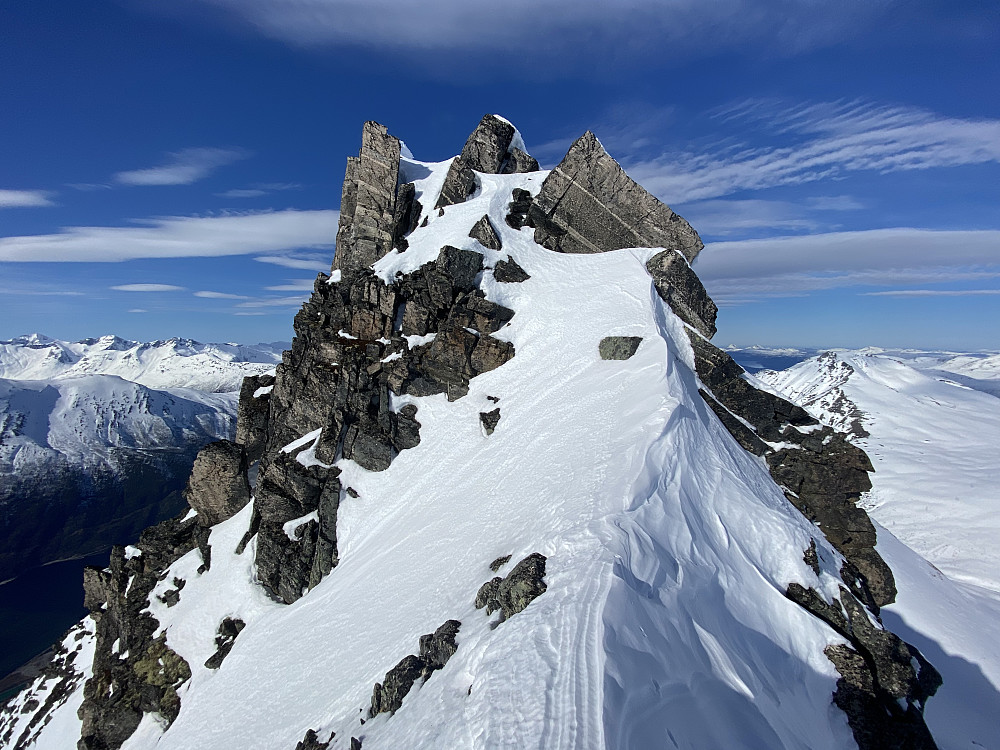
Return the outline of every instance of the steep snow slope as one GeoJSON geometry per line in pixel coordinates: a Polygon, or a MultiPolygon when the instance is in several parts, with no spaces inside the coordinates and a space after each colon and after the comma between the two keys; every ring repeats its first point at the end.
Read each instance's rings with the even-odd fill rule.
{"type": "MultiPolygon", "coordinates": [[[[420,398],[421,442],[377,474],[341,460],[342,480],[360,495],[343,503],[338,524],[341,564],[313,590],[290,607],[270,603],[253,582],[251,560],[231,552],[249,524],[249,508],[211,530],[212,568],[198,576],[199,554],[193,551],[176,562],[165,577],[187,580],[175,607],[152,605],[170,646],[189,661],[194,676],[181,690],[181,714],[165,734],[149,715],[126,748],[292,748],[308,728],[337,733],[331,747],[347,748],[353,735],[367,748],[430,747],[648,748],[655,747],[837,748],[854,746],[846,720],[829,700],[838,677],[822,649],[842,639],[783,595],[790,580],[836,595],[836,579],[825,571],[818,578],[802,558],[816,531],[784,498],[761,463],[739,448],[699,397],[684,327],[657,297],[644,266],[652,250],[626,250],[591,256],[558,255],[535,246],[530,235],[501,226],[503,241],[532,278],[521,284],[484,283],[488,298],[517,311],[501,335],[514,343],[518,354],[503,367],[473,379],[469,395],[451,404],[443,395],[420,398]],[[457,652],[442,670],[407,697],[398,713],[361,723],[374,684],[426,634],[451,617],[462,621],[457,652]],[[509,553],[515,561],[536,550],[547,556],[547,591],[522,613],[499,625],[472,606],[479,586],[491,577],[490,560],[509,553]],[[213,651],[217,623],[228,615],[248,622],[219,671],[200,666],[213,651]],[[643,336],[637,355],[626,363],[600,360],[597,343],[607,335],[643,336]],[[486,396],[497,397],[502,417],[493,435],[484,435],[478,413],[493,406],[486,396]]],[[[444,240],[456,243],[489,208],[495,215],[516,185],[536,190],[541,176],[482,176],[482,192],[413,233],[407,254],[389,256],[377,266],[388,277],[434,257],[444,240]]],[[[819,538],[822,570],[839,569],[839,556],[819,538]]],[[[61,739],[45,734],[37,747],[56,747],[61,739]]],[[[435,180],[445,165],[425,165],[435,180]]]]}
{"type": "Polygon", "coordinates": [[[931,375],[941,371],[942,357],[922,354],[914,360],[865,350],[858,352],[834,351],[780,372],[758,373],[758,378],[830,425],[856,425],[853,439],[866,450],[874,463],[873,488],[863,502],[880,524],[878,550],[892,567],[899,592],[896,603],[883,610],[884,621],[898,634],[921,649],[942,673],[944,683],[924,714],[941,748],[1000,747],[1000,650],[1000,555],[997,547],[1000,531],[997,509],[1000,504],[1000,400],[931,375]]]}
{"type": "Polygon", "coordinates": [[[211,392],[237,392],[244,376],[266,372],[279,362],[284,344],[259,344],[250,346],[235,344],[207,344],[185,339],[173,339],[143,343],[124,340],[112,335],[75,342],[60,341],[36,334],[0,342],[0,378],[20,380],[47,380],[98,374],[114,375],[151,388],[187,388],[211,392]]]}
{"type": "Polygon", "coordinates": [[[1000,442],[1000,400],[916,370],[900,358],[872,353],[831,352],[781,372],[758,373],[757,378],[803,407],[823,422],[848,430],[871,457],[875,468],[874,487],[864,503],[872,516],[920,554],[952,578],[1000,592],[1000,517],[996,512],[1000,498],[1000,461],[996,450],[1000,442]]]}

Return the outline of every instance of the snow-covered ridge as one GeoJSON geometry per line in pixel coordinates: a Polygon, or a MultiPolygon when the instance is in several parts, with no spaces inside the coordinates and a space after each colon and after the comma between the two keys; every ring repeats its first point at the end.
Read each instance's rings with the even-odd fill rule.
{"type": "Polygon", "coordinates": [[[175,338],[150,342],[130,341],[111,335],[74,342],[60,341],[37,333],[0,342],[0,378],[15,380],[53,380],[85,375],[112,375],[152,388],[186,388],[217,393],[237,391],[244,377],[263,373],[274,367],[286,345],[282,343],[247,345],[202,343],[188,339],[175,338]]]}

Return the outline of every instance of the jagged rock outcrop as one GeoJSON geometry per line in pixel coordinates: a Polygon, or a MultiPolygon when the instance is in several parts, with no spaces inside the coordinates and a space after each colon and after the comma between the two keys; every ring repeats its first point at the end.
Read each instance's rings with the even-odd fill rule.
{"type": "Polygon", "coordinates": [[[218,669],[231,650],[238,635],[245,626],[244,621],[238,618],[225,617],[219,626],[216,641],[217,651],[205,661],[205,666],[210,669],[218,669]]]}
{"type": "MultiPolygon", "coordinates": [[[[547,558],[539,553],[533,553],[523,559],[504,577],[495,577],[483,585],[477,593],[475,604],[477,609],[485,608],[488,616],[499,609],[503,621],[524,610],[528,604],[547,590],[544,580],[547,558]]],[[[497,570],[503,566],[498,564],[497,570]]]]}
{"type": "Polygon", "coordinates": [[[567,154],[546,179],[530,207],[529,218],[535,229],[535,241],[550,250],[573,253],[595,253],[629,247],[659,247],[680,252],[690,263],[704,246],[695,230],[682,218],[632,180],[606,151],[592,132],[588,131],[572,145],[567,154]]]}
{"type": "Polygon", "coordinates": [[[496,231],[493,227],[488,216],[484,215],[473,227],[469,232],[469,236],[479,241],[482,245],[488,249],[498,251],[502,249],[502,243],[496,231]]]}
{"type": "Polygon", "coordinates": [[[267,374],[245,377],[241,386],[238,406],[235,442],[243,446],[246,452],[248,461],[252,463],[260,459],[265,447],[270,407],[270,392],[274,382],[274,376],[267,374]]]}
{"type": "Polygon", "coordinates": [[[716,333],[716,323],[717,307],[708,295],[702,283],[680,252],[672,250],[666,250],[650,259],[646,266],[653,279],[654,285],[658,294],[684,322],[693,327],[707,339],[711,339],[716,333]]]}
{"type": "Polygon", "coordinates": [[[833,700],[846,714],[860,750],[927,750],[937,747],[922,718],[923,706],[942,683],[940,675],[918,651],[892,633],[875,625],[864,607],[849,590],[841,587],[841,598],[829,604],[814,590],[792,582],[785,593],[788,597],[824,621],[851,644],[829,646],[824,652],[841,674],[833,700]]]}
{"type": "Polygon", "coordinates": [[[602,360],[626,360],[632,357],[636,352],[642,341],[642,337],[618,336],[610,336],[602,339],[599,343],[599,354],[602,360]]]}
{"type": "Polygon", "coordinates": [[[832,544],[861,572],[876,603],[880,606],[894,601],[896,591],[891,570],[875,550],[876,532],[866,512],[855,505],[861,494],[872,488],[868,474],[872,467],[867,455],[829,427],[823,427],[802,409],[775,395],[755,388],[743,378],[744,372],[729,355],[696,335],[690,335],[698,374],[711,394],[704,394],[708,404],[746,450],[764,457],[775,480],[785,491],[787,497],[805,516],[819,525],[832,544]]]}
{"type": "Polygon", "coordinates": [[[384,126],[374,122],[366,122],[363,127],[361,148],[358,157],[349,157],[342,192],[339,226],[336,241],[336,250],[332,270],[344,271],[366,267],[385,255],[395,246],[406,249],[405,235],[418,225],[421,211],[412,183],[398,184],[401,147],[400,141],[389,134],[384,126]]]}
{"type": "Polygon", "coordinates": [[[532,194],[527,190],[515,187],[512,191],[512,198],[508,206],[508,212],[505,217],[505,222],[512,228],[520,230],[528,224],[528,216],[532,203],[532,194]]]}
{"type": "Polygon", "coordinates": [[[419,644],[419,655],[409,655],[404,658],[386,674],[382,682],[375,685],[368,714],[371,718],[381,713],[395,713],[401,706],[403,700],[418,680],[425,680],[431,676],[433,672],[440,670],[455,653],[458,647],[455,639],[462,623],[456,620],[448,620],[433,633],[421,636],[419,644]]]}
{"type": "Polygon", "coordinates": [[[229,440],[221,440],[208,444],[197,455],[184,495],[191,508],[197,512],[198,523],[204,527],[212,526],[229,518],[243,508],[250,500],[250,487],[247,475],[248,467],[248,457],[243,446],[229,440]]]}
{"type": "Polygon", "coordinates": [[[516,154],[508,154],[516,130],[510,123],[494,115],[489,114],[484,116],[477,127],[469,137],[461,153],[451,164],[435,207],[440,208],[463,202],[472,194],[476,186],[475,171],[491,174],[509,173],[538,170],[537,162],[518,148],[516,154]]]}
{"type": "Polygon", "coordinates": [[[163,636],[154,637],[160,623],[147,611],[151,593],[168,566],[183,555],[199,546],[199,541],[208,531],[193,519],[185,520],[180,516],[145,530],[135,548],[114,547],[108,569],[86,568],[84,578],[85,604],[96,624],[96,645],[92,678],[85,683],[83,704],[79,713],[82,720],[82,734],[78,746],[80,750],[115,750],[134,732],[145,712],[156,712],[169,724],[176,718],[181,705],[177,690],[192,674],[187,662],[167,646],[163,636]]]}

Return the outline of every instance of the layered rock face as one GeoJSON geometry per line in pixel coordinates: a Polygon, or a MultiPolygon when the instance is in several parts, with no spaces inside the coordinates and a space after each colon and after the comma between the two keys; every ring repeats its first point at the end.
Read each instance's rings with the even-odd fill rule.
{"type": "Polygon", "coordinates": [[[677,250],[689,261],[693,261],[704,245],[696,231],[682,218],[634,182],[605,150],[594,134],[588,131],[573,144],[566,156],[549,175],[528,214],[535,229],[535,241],[545,247],[559,252],[582,253],[604,252],[627,247],[660,247],[677,250]]]}

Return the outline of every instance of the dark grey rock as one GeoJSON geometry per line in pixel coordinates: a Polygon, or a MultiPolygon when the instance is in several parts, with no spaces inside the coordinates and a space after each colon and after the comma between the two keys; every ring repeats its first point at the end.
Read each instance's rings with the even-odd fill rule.
{"type": "Polygon", "coordinates": [[[342,192],[340,220],[336,241],[336,252],[332,270],[351,270],[369,266],[389,252],[394,244],[397,184],[399,173],[400,144],[398,138],[388,135],[386,127],[374,122],[365,122],[362,134],[362,145],[358,158],[349,158],[342,192]]]}
{"type": "Polygon", "coordinates": [[[672,250],[667,250],[652,257],[646,266],[652,277],[658,294],[684,322],[693,327],[709,340],[715,335],[717,307],[708,295],[700,280],[681,254],[672,250]]]}
{"type": "Polygon", "coordinates": [[[482,245],[488,249],[498,251],[502,249],[502,243],[488,216],[484,215],[473,227],[469,233],[470,237],[479,241],[482,245]]]}
{"type": "Polygon", "coordinates": [[[243,446],[231,441],[221,440],[209,444],[200,451],[195,461],[184,496],[190,507],[196,511],[198,523],[204,526],[212,526],[231,517],[246,505],[250,498],[250,488],[247,476],[248,458],[243,446]]]}
{"type": "Polygon", "coordinates": [[[194,520],[182,521],[183,515],[144,530],[136,546],[142,553],[126,559],[124,547],[113,547],[108,569],[87,568],[84,574],[85,602],[96,625],[96,641],[92,675],[84,685],[84,701],[78,713],[83,723],[78,747],[82,750],[117,750],[134,732],[145,712],[157,712],[170,724],[181,709],[178,689],[191,675],[189,664],[166,645],[163,636],[153,639],[160,623],[148,612],[151,592],[169,565],[197,546],[196,533],[201,528],[194,520]],[[119,648],[112,653],[112,646],[117,640],[119,648]]]}
{"type": "Polygon", "coordinates": [[[455,325],[467,328],[471,328],[480,333],[494,333],[506,325],[514,316],[513,310],[489,301],[478,290],[460,299],[452,309],[447,320],[447,325],[455,325]]]}
{"type": "Polygon", "coordinates": [[[519,230],[526,225],[530,225],[528,217],[532,203],[532,196],[529,191],[519,188],[512,189],[512,199],[508,206],[508,212],[505,218],[505,222],[511,227],[519,230]]]}
{"type": "Polygon", "coordinates": [[[815,538],[810,541],[810,546],[805,550],[803,558],[804,562],[812,569],[817,576],[821,574],[815,538]]]}
{"type": "Polygon", "coordinates": [[[749,451],[764,457],[774,481],[785,490],[786,497],[809,519],[821,527],[828,540],[859,571],[878,606],[894,602],[896,590],[891,570],[875,550],[876,536],[874,527],[864,510],[855,505],[861,494],[872,488],[868,473],[873,469],[867,455],[829,427],[816,428],[817,422],[802,409],[773,394],[758,390],[743,379],[743,371],[730,356],[692,332],[689,336],[694,352],[698,376],[711,393],[702,395],[733,436],[749,451]],[[799,432],[801,425],[814,428],[808,432],[799,432]],[[774,448],[769,443],[796,446],[774,448]]]}
{"type": "Polygon", "coordinates": [[[941,684],[941,677],[916,648],[904,642],[892,633],[875,625],[864,607],[847,589],[842,587],[840,600],[829,605],[815,590],[792,582],[785,593],[789,598],[821,619],[849,642],[850,646],[838,645],[827,647],[825,653],[841,674],[834,696],[834,703],[845,711],[856,741],[862,750],[918,748],[927,749],[936,747],[923,718],[923,706],[941,684]]]}
{"type": "Polygon", "coordinates": [[[534,158],[519,148],[511,147],[501,170],[501,174],[509,174],[535,172],[539,170],[539,164],[534,158]]]}
{"type": "Polygon", "coordinates": [[[435,264],[448,276],[454,289],[464,292],[471,291],[475,286],[477,276],[483,269],[483,256],[475,251],[465,250],[449,246],[444,246],[441,251],[435,264]]]}
{"type": "Polygon", "coordinates": [[[505,555],[495,559],[494,561],[490,563],[489,567],[492,572],[497,572],[509,562],[511,558],[511,555],[505,555]]]}
{"type": "Polygon", "coordinates": [[[470,363],[475,374],[491,371],[501,366],[512,358],[515,352],[513,344],[500,340],[488,335],[480,337],[472,353],[470,363]]]}
{"type": "MultiPolygon", "coordinates": [[[[443,185],[436,207],[440,208],[465,201],[474,190],[476,184],[474,171],[492,174],[500,173],[507,159],[508,151],[515,132],[513,126],[493,115],[485,115],[468,139],[460,155],[452,162],[443,185]]],[[[518,157],[518,164],[524,164],[523,158],[518,157]]]]}
{"type": "Polygon", "coordinates": [[[249,463],[259,460],[264,450],[267,436],[267,429],[270,406],[270,394],[262,394],[259,398],[253,395],[260,389],[274,384],[274,378],[271,374],[244,377],[241,387],[237,415],[237,425],[235,441],[244,446],[249,463]]]}
{"type": "Polygon", "coordinates": [[[381,713],[395,713],[401,706],[403,700],[417,680],[425,680],[431,676],[433,672],[440,670],[457,650],[455,638],[462,623],[456,620],[448,620],[433,633],[420,637],[419,655],[408,655],[387,673],[382,683],[376,683],[373,693],[368,717],[373,717],[381,713]]]}
{"type": "Polygon", "coordinates": [[[631,358],[636,352],[639,346],[642,341],[642,337],[618,336],[610,336],[602,339],[599,344],[599,353],[602,360],[626,360],[631,358]]]}
{"type": "Polygon", "coordinates": [[[512,259],[507,261],[501,260],[496,263],[494,267],[494,277],[498,282],[505,283],[518,283],[529,280],[530,276],[512,259]]]}
{"type": "Polygon", "coordinates": [[[393,220],[393,247],[402,252],[409,248],[406,236],[418,226],[422,209],[420,202],[415,197],[415,183],[402,183],[397,190],[393,220]]]}
{"type": "Polygon", "coordinates": [[[505,578],[496,577],[483,585],[477,593],[475,604],[477,609],[485,608],[488,615],[499,609],[502,621],[526,609],[529,603],[546,591],[547,587],[544,582],[546,557],[538,553],[533,553],[520,561],[505,578]]]}
{"type": "Polygon", "coordinates": [[[494,431],[500,419],[500,409],[497,408],[489,412],[480,412],[480,420],[484,430],[487,435],[491,435],[494,431]]]}
{"type": "Polygon", "coordinates": [[[215,640],[217,647],[216,652],[206,660],[205,666],[210,669],[218,669],[233,647],[236,638],[246,625],[240,618],[225,617],[218,627],[218,634],[215,640]]]}
{"type": "Polygon", "coordinates": [[[572,145],[568,153],[546,179],[528,214],[535,229],[535,242],[558,252],[581,253],[603,252],[629,247],[659,247],[680,252],[689,261],[693,261],[703,246],[697,232],[682,218],[632,180],[606,152],[592,132],[588,131],[572,145]]]}
{"type": "Polygon", "coordinates": [[[319,742],[316,730],[310,729],[305,734],[303,740],[297,743],[295,750],[327,750],[333,738],[331,735],[330,741],[324,742],[319,742]]]}

